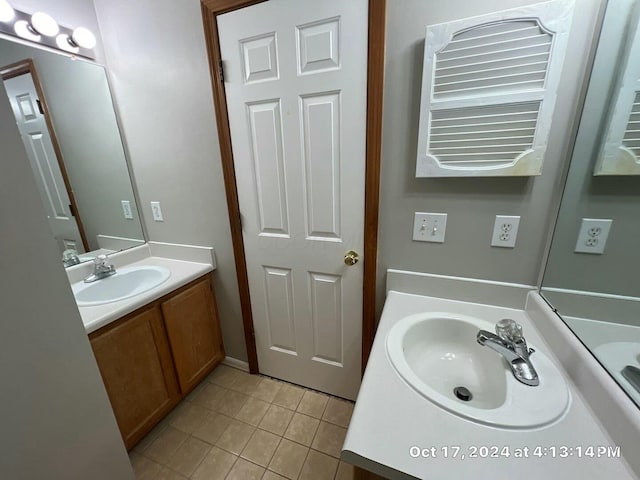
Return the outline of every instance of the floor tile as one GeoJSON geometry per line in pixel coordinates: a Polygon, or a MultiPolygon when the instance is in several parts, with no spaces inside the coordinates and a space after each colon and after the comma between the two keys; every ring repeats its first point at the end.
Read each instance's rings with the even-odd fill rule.
{"type": "Polygon", "coordinates": [[[353,410],[354,404],[348,401],[331,397],[328,402],[322,418],[322,420],[344,427],[348,427],[353,410]]]}
{"type": "Polygon", "coordinates": [[[134,453],[130,453],[130,460],[135,474],[136,480],[155,480],[156,475],[164,468],[159,464],[141,455],[134,453]]]}
{"type": "Polygon", "coordinates": [[[269,469],[286,477],[293,480],[297,479],[306,458],[309,448],[303,446],[285,439],[283,439],[280,443],[269,465],[269,469]]]}
{"type": "Polygon", "coordinates": [[[216,409],[220,413],[221,413],[230,417],[235,417],[239,412],[246,402],[249,397],[248,396],[238,392],[230,390],[227,390],[224,395],[220,403],[216,409]]]}
{"type": "Polygon", "coordinates": [[[285,408],[275,405],[271,405],[259,425],[260,428],[271,432],[277,435],[283,435],[292,417],[294,412],[285,408]]]}
{"type": "Polygon", "coordinates": [[[251,395],[254,397],[269,403],[272,403],[276,396],[282,388],[283,383],[267,377],[262,377],[261,381],[255,390],[251,395]]]}
{"type": "Polygon", "coordinates": [[[323,421],[321,421],[311,446],[312,448],[335,457],[340,457],[340,455],[346,433],[346,429],[323,421]]]}
{"type": "Polygon", "coordinates": [[[145,456],[155,461],[164,465],[167,463],[169,459],[186,439],[189,438],[187,434],[170,426],[167,427],[149,447],[145,452],[145,456]]]}
{"type": "Polygon", "coordinates": [[[225,480],[260,480],[265,472],[265,468],[261,467],[241,458],[239,458],[234,465],[225,480]]]}
{"type": "Polygon", "coordinates": [[[197,386],[186,396],[184,400],[188,402],[191,402],[204,388],[204,387],[209,384],[206,382],[202,382],[197,386]]]}
{"type": "Polygon", "coordinates": [[[308,454],[299,477],[300,480],[333,480],[339,463],[338,459],[332,457],[323,453],[312,450],[311,449],[308,454]]]}
{"type": "Polygon", "coordinates": [[[262,478],[262,480],[288,480],[284,477],[274,472],[267,470],[262,478]]]}
{"type": "Polygon", "coordinates": [[[232,384],[228,388],[235,391],[242,393],[246,395],[252,395],[258,387],[262,380],[262,377],[258,375],[254,375],[244,372],[240,372],[236,377],[232,384]]]}
{"type": "Polygon", "coordinates": [[[335,478],[335,480],[354,480],[355,477],[354,468],[351,464],[341,461],[340,460],[338,467],[335,478]]]}
{"type": "Polygon", "coordinates": [[[317,430],[320,420],[296,412],[293,417],[283,437],[310,447],[317,430]]]}
{"type": "Polygon", "coordinates": [[[211,412],[202,424],[193,432],[193,436],[205,441],[213,445],[217,442],[232,420],[231,418],[216,412],[211,412]]]}
{"type": "Polygon", "coordinates": [[[168,426],[168,422],[162,421],[157,425],[137,444],[133,450],[133,452],[138,453],[144,453],[153,442],[168,426]]]}
{"type": "Polygon", "coordinates": [[[242,373],[240,370],[223,365],[218,365],[214,370],[207,378],[207,381],[211,383],[216,384],[223,387],[228,388],[232,385],[238,376],[242,373]]]}
{"type": "Polygon", "coordinates": [[[193,437],[190,437],[180,446],[172,456],[167,464],[168,467],[181,474],[188,477],[192,474],[210,450],[212,448],[211,445],[193,437]]]}
{"type": "Polygon", "coordinates": [[[172,470],[167,467],[164,467],[160,473],[155,477],[154,476],[154,480],[187,480],[187,477],[184,476],[172,470]]]}
{"type": "Polygon", "coordinates": [[[270,406],[267,402],[251,397],[247,399],[247,400],[236,416],[237,419],[249,424],[256,426],[259,424],[270,406]]]}
{"type": "Polygon", "coordinates": [[[176,414],[171,422],[171,426],[186,433],[192,434],[206,419],[210,413],[210,409],[188,402],[184,402],[177,408],[177,412],[176,414]]]}
{"type": "Polygon", "coordinates": [[[193,404],[202,406],[212,410],[217,410],[222,403],[225,395],[228,391],[228,390],[220,386],[211,384],[206,384],[200,392],[195,396],[191,402],[193,404]]]}
{"type": "Polygon", "coordinates": [[[216,443],[216,446],[236,455],[240,454],[247,444],[255,429],[254,427],[234,419],[232,420],[227,428],[216,443]]]}
{"type": "Polygon", "coordinates": [[[321,418],[323,414],[329,398],[327,395],[308,390],[305,391],[301,400],[297,408],[298,412],[317,418],[321,418]]]}
{"type": "Polygon", "coordinates": [[[223,480],[231,469],[237,458],[236,456],[231,454],[216,447],[213,447],[205,457],[201,464],[197,468],[191,478],[193,480],[223,480]]]}
{"type": "Polygon", "coordinates": [[[279,444],[281,437],[269,432],[263,430],[257,429],[253,434],[240,456],[252,462],[265,467],[268,465],[279,444]]]}
{"type": "Polygon", "coordinates": [[[293,385],[285,383],[278,392],[271,403],[287,408],[291,410],[295,410],[298,406],[303,395],[305,391],[303,388],[293,385]]]}

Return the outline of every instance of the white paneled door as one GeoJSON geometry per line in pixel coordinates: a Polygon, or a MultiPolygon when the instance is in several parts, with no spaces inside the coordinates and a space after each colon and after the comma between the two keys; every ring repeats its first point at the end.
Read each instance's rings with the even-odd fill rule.
{"type": "Polygon", "coordinates": [[[344,256],[348,251],[363,252],[367,58],[367,0],[272,0],[217,17],[243,231],[260,373],[354,400],[360,383],[362,304],[362,261],[350,266],[344,256]]]}
{"type": "Polygon", "coordinates": [[[73,249],[80,253],[85,251],[77,223],[71,212],[71,204],[70,200],[44,115],[40,110],[39,99],[31,74],[23,74],[3,81],[34,175],[52,231],[61,250],[73,249]]]}

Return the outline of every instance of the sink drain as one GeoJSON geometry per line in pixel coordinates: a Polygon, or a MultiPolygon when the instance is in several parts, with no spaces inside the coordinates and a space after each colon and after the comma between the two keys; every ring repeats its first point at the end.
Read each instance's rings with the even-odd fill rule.
{"type": "Polygon", "coordinates": [[[456,397],[461,400],[466,402],[470,401],[473,397],[472,393],[465,387],[461,386],[460,386],[453,388],[453,391],[456,397]]]}

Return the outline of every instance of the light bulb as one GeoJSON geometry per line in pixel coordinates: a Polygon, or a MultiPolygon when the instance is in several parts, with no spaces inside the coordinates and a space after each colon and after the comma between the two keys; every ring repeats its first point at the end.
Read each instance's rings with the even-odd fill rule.
{"type": "Polygon", "coordinates": [[[96,38],[94,34],[88,29],[84,27],[78,27],[73,31],[72,38],[72,43],[80,47],[87,49],[93,49],[96,45],[96,38]]]}
{"type": "Polygon", "coordinates": [[[56,43],[58,47],[62,50],[72,53],[79,53],[79,48],[75,45],[67,34],[59,34],[56,38],[56,43]]]}
{"type": "Polygon", "coordinates": [[[25,39],[38,42],[41,38],[41,36],[33,33],[29,27],[29,23],[25,20],[20,20],[15,23],[14,28],[15,31],[18,36],[25,39]]]}
{"type": "Polygon", "coordinates": [[[14,10],[9,3],[5,0],[0,0],[0,22],[9,22],[14,18],[15,14],[14,10]]]}
{"type": "Polygon", "coordinates": [[[36,32],[45,36],[53,37],[57,35],[59,31],[59,27],[56,21],[49,15],[43,12],[35,12],[31,17],[31,26],[36,32]]]}

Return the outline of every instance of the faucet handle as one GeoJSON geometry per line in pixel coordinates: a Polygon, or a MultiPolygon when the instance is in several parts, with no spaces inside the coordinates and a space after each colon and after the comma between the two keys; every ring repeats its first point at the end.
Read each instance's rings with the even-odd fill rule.
{"type": "Polygon", "coordinates": [[[502,339],[513,343],[517,343],[523,340],[522,326],[513,320],[511,319],[503,319],[496,323],[495,330],[497,335],[502,339]]]}
{"type": "Polygon", "coordinates": [[[107,255],[103,254],[102,254],[95,256],[94,260],[94,264],[95,268],[99,268],[108,266],[108,259],[107,255]]]}

